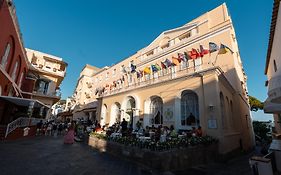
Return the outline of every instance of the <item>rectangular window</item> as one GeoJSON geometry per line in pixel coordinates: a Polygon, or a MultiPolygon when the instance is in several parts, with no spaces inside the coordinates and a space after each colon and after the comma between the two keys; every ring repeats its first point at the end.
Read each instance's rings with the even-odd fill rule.
{"type": "Polygon", "coordinates": [[[182,40],[190,37],[191,35],[191,33],[189,32],[185,33],[183,35],[179,36],[179,40],[182,40]]]}
{"type": "Polygon", "coordinates": [[[153,55],[154,54],[154,50],[152,50],[146,53],[147,57],[153,55]]]}

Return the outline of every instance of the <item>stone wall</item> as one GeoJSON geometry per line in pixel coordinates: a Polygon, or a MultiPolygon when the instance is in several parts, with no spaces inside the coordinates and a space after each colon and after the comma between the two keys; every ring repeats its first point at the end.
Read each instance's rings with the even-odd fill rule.
{"type": "Polygon", "coordinates": [[[200,165],[205,164],[217,160],[218,156],[218,144],[214,144],[207,146],[199,145],[201,146],[190,146],[189,148],[175,149],[167,151],[160,151],[162,152],[147,150],[149,149],[141,149],[136,147],[128,146],[117,143],[111,141],[107,141],[103,139],[99,139],[90,135],[88,145],[102,152],[106,152],[122,158],[126,159],[142,164],[151,168],[156,169],[162,171],[181,170],[200,165]]]}

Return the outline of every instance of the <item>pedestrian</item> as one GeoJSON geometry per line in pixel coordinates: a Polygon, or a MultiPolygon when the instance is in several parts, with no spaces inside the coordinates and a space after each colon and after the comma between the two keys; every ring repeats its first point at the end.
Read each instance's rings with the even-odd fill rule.
{"type": "Polygon", "coordinates": [[[58,127],[58,135],[62,135],[63,128],[63,124],[61,122],[58,127]]]}
{"type": "Polygon", "coordinates": [[[41,135],[42,133],[43,122],[41,119],[40,122],[37,123],[36,135],[41,135]]]}
{"type": "Polygon", "coordinates": [[[52,128],[52,124],[50,122],[47,126],[45,135],[48,136],[52,135],[51,134],[52,128]]]}
{"type": "Polygon", "coordinates": [[[57,136],[57,124],[55,123],[53,123],[52,128],[52,136],[58,137],[57,136]]]}
{"type": "Polygon", "coordinates": [[[65,136],[64,137],[64,143],[67,144],[73,144],[74,142],[74,129],[75,127],[73,121],[70,126],[67,130],[67,132],[65,136]]]}
{"type": "Polygon", "coordinates": [[[127,127],[128,123],[125,119],[124,117],[123,120],[121,123],[121,128],[122,126],[121,133],[122,131],[122,136],[126,136],[125,135],[127,131],[127,127]]]}

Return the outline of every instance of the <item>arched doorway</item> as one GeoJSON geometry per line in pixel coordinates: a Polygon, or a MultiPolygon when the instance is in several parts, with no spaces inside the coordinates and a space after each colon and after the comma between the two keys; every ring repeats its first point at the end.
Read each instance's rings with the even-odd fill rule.
{"type": "Polygon", "coordinates": [[[127,120],[129,125],[129,128],[133,128],[133,121],[134,111],[136,108],[136,104],[135,99],[131,96],[129,96],[127,100],[126,104],[125,108],[126,106],[124,113],[125,111],[124,116],[125,120],[127,120]]]}
{"type": "Polygon", "coordinates": [[[181,97],[181,126],[195,126],[200,124],[199,111],[198,95],[193,91],[189,90],[186,90],[182,92],[181,97]]]}
{"type": "Polygon", "coordinates": [[[155,125],[159,125],[163,124],[163,101],[161,97],[157,96],[150,97],[151,100],[150,107],[151,123],[155,125]]]}
{"type": "Polygon", "coordinates": [[[115,123],[119,123],[121,120],[121,107],[120,103],[116,102],[112,105],[111,110],[110,125],[111,126],[115,123]]]}

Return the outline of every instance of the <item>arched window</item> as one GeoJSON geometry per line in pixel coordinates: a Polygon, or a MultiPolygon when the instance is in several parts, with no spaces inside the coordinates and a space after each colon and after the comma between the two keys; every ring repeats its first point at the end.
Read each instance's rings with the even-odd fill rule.
{"type": "Polygon", "coordinates": [[[6,71],[8,60],[8,58],[10,53],[11,47],[10,43],[9,42],[6,46],[4,54],[2,57],[1,61],[1,65],[6,71]]]}
{"type": "Polygon", "coordinates": [[[18,68],[19,66],[19,61],[17,61],[14,66],[11,77],[12,77],[13,81],[16,81],[18,68]]]}
{"type": "Polygon", "coordinates": [[[225,109],[225,104],[224,97],[222,92],[220,92],[220,102],[221,112],[222,126],[224,128],[226,128],[226,124],[225,109]]]}
{"type": "Polygon", "coordinates": [[[152,97],[150,107],[150,113],[152,116],[152,122],[150,123],[155,124],[163,124],[163,100],[159,97],[152,97]]]}
{"type": "Polygon", "coordinates": [[[0,84],[0,97],[2,94],[2,88],[0,84]]]}
{"type": "Polygon", "coordinates": [[[136,103],[134,98],[131,96],[129,96],[127,101],[125,114],[124,117],[125,115],[125,120],[127,120],[129,124],[129,127],[132,128],[133,126],[133,119],[134,111],[136,107],[136,103]]]}
{"type": "Polygon", "coordinates": [[[121,105],[117,102],[116,102],[112,105],[111,110],[110,125],[113,125],[115,123],[120,123],[121,121],[121,105]]]}
{"type": "Polygon", "coordinates": [[[183,91],[181,97],[181,125],[185,126],[194,125],[199,125],[200,122],[199,117],[199,108],[198,97],[196,93],[192,91],[186,90],[188,91],[183,91]]]}

